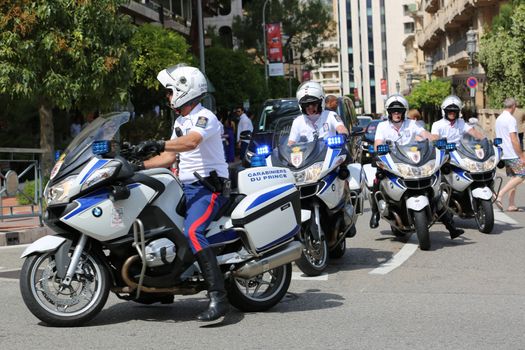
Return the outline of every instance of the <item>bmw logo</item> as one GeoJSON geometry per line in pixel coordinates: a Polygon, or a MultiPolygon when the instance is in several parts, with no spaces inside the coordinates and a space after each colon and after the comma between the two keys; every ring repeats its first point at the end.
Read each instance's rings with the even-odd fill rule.
{"type": "Polygon", "coordinates": [[[97,218],[101,216],[103,212],[101,208],[99,207],[97,207],[92,210],[92,212],[93,216],[97,217],[97,218]]]}

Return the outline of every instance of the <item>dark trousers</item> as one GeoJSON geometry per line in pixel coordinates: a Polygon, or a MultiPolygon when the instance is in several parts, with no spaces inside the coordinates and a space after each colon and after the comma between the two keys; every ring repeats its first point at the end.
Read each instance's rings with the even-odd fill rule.
{"type": "Polygon", "coordinates": [[[241,141],[240,152],[240,160],[242,161],[244,158],[246,154],[246,152],[248,148],[249,143],[241,141]]]}
{"type": "Polygon", "coordinates": [[[518,137],[520,144],[521,150],[523,150],[523,141],[524,133],[518,133],[518,137]]]}
{"type": "Polygon", "coordinates": [[[198,183],[196,184],[184,185],[184,193],[186,197],[186,205],[187,211],[184,226],[184,234],[187,238],[193,253],[196,254],[205,248],[209,246],[209,243],[204,235],[205,231],[217,213],[220,207],[226,203],[227,199],[223,197],[220,193],[212,192],[198,183]]]}

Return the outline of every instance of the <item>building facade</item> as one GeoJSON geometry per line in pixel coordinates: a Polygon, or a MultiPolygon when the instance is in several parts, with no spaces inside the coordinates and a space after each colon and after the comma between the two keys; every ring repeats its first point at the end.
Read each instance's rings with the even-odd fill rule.
{"type": "Polygon", "coordinates": [[[415,28],[414,19],[407,6],[414,1],[406,0],[397,1],[377,0],[342,0],[338,2],[341,62],[341,83],[343,94],[353,94],[357,101],[356,105],[360,105],[362,113],[382,113],[384,109],[384,101],[387,95],[400,91],[402,82],[399,73],[406,56],[403,43],[407,37],[413,35],[415,28]]]}

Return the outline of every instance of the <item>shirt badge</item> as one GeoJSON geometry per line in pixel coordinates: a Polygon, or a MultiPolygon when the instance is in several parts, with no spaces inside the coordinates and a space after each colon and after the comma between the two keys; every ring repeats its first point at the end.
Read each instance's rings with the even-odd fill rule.
{"type": "Polygon", "coordinates": [[[328,124],[329,123],[324,123],[323,125],[323,129],[326,133],[327,132],[329,127],[328,124]]]}
{"type": "Polygon", "coordinates": [[[201,116],[199,117],[198,118],[196,124],[197,127],[206,128],[208,122],[208,118],[201,116]]]}
{"type": "Polygon", "coordinates": [[[480,144],[476,144],[475,147],[475,151],[476,155],[479,159],[483,159],[485,155],[484,150],[481,146],[480,144]]]}

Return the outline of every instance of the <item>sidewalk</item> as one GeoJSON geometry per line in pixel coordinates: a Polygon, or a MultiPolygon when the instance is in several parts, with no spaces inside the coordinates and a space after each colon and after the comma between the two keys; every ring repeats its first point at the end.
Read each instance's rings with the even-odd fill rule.
{"type": "MultiPolygon", "coordinates": [[[[38,216],[33,217],[11,218],[0,220],[0,246],[32,243],[37,239],[50,233],[50,230],[45,227],[40,226],[40,221],[38,216]]],[[[2,200],[2,215],[17,214],[32,214],[31,206],[19,206],[15,197],[4,197],[2,200]]]]}

